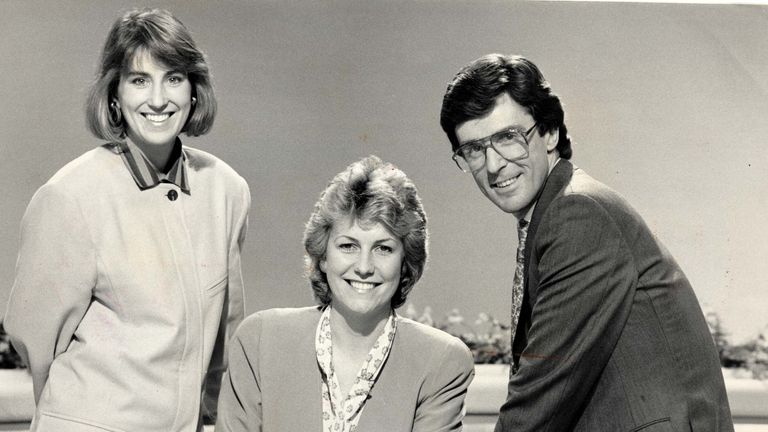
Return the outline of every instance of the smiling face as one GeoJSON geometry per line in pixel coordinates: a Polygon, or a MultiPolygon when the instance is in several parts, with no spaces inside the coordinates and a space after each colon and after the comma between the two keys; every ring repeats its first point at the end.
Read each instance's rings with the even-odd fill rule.
{"type": "MultiPolygon", "coordinates": [[[[529,154],[527,158],[511,162],[503,158],[490,146],[486,151],[486,162],[484,167],[472,172],[477,185],[486,197],[503,211],[514,214],[518,218],[522,218],[534,202],[547,177],[550,168],[556,162],[558,155],[555,149],[558,137],[557,132],[540,135],[537,129],[529,135],[529,154]]],[[[511,127],[526,131],[536,122],[527,110],[512,99],[505,91],[496,100],[495,106],[487,115],[461,123],[456,129],[456,135],[460,145],[472,141],[487,137],[511,127]]]]}
{"type": "Polygon", "coordinates": [[[185,124],[191,110],[191,85],[186,74],[168,69],[143,50],[137,53],[127,69],[121,72],[117,93],[117,99],[127,126],[127,136],[145,152],[150,153],[154,147],[172,146],[185,124]]]}
{"type": "Polygon", "coordinates": [[[377,319],[388,315],[391,308],[391,300],[395,293],[400,282],[401,272],[404,255],[404,248],[400,239],[393,235],[380,223],[364,224],[363,228],[352,217],[336,221],[330,232],[325,259],[320,261],[320,268],[326,275],[331,292],[331,304],[333,308],[343,314],[349,313],[377,319]]]}

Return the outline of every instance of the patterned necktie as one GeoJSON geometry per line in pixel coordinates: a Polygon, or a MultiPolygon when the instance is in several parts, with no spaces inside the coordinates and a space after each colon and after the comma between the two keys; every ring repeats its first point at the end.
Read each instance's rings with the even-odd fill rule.
{"type": "Polygon", "coordinates": [[[518,224],[518,244],[516,256],[516,268],[513,281],[511,327],[510,350],[514,341],[524,295],[524,254],[528,225],[528,221],[521,219],[518,224]]]}

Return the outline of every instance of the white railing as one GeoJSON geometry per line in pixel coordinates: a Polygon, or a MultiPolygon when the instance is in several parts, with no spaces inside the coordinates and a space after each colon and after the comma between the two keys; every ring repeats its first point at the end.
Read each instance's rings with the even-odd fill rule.
{"type": "MultiPolygon", "coordinates": [[[[467,411],[464,432],[492,432],[498,408],[503,402],[506,396],[506,388],[508,376],[508,367],[503,365],[476,365],[476,376],[469,389],[466,401],[467,411]]],[[[725,382],[737,432],[768,432],[768,381],[761,381],[749,378],[746,374],[739,374],[724,368],[725,382]]],[[[24,370],[0,370],[0,431],[26,431],[34,411],[31,376],[24,370]]]]}

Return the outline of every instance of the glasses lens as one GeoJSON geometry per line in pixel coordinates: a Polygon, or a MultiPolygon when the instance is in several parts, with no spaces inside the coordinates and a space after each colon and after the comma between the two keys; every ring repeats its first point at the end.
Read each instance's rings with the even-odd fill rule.
{"type": "Polygon", "coordinates": [[[481,143],[476,143],[461,147],[458,157],[465,163],[468,168],[473,169],[480,167],[484,164],[485,156],[485,146],[481,143]]]}
{"type": "Polygon", "coordinates": [[[513,130],[509,130],[494,136],[493,142],[494,147],[501,156],[508,160],[512,161],[525,158],[528,154],[526,141],[522,134],[513,130]]]}
{"type": "Polygon", "coordinates": [[[464,172],[470,172],[471,168],[468,163],[461,154],[454,154],[453,159],[460,169],[464,172]]]}
{"type": "Polygon", "coordinates": [[[510,129],[498,133],[488,138],[475,142],[461,146],[453,158],[461,170],[465,172],[475,171],[482,168],[485,164],[486,160],[486,154],[489,140],[494,150],[502,157],[510,161],[516,161],[528,157],[528,146],[527,141],[522,133],[514,129],[510,129]]]}
{"type": "Polygon", "coordinates": [[[461,148],[460,153],[462,157],[468,161],[479,159],[483,158],[485,147],[481,144],[473,144],[469,145],[466,145],[461,148]]]}

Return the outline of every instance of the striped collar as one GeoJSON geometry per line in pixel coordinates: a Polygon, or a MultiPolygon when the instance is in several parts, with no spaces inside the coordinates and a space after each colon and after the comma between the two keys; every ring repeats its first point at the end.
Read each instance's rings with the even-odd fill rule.
{"type": "Polygon", "coordinates": [[[128,139],[118,144],[117,149],[133,178],[140,190],[150,189],[162,182],[175,184],[185,193],[190,194],[190,188],[188,182],[185,151],[183,151],[181,141],[177,138],[169,160],[174,162],[171,168],[166,175],[157,169],[141,150],[141,149],[128,139]]]}

